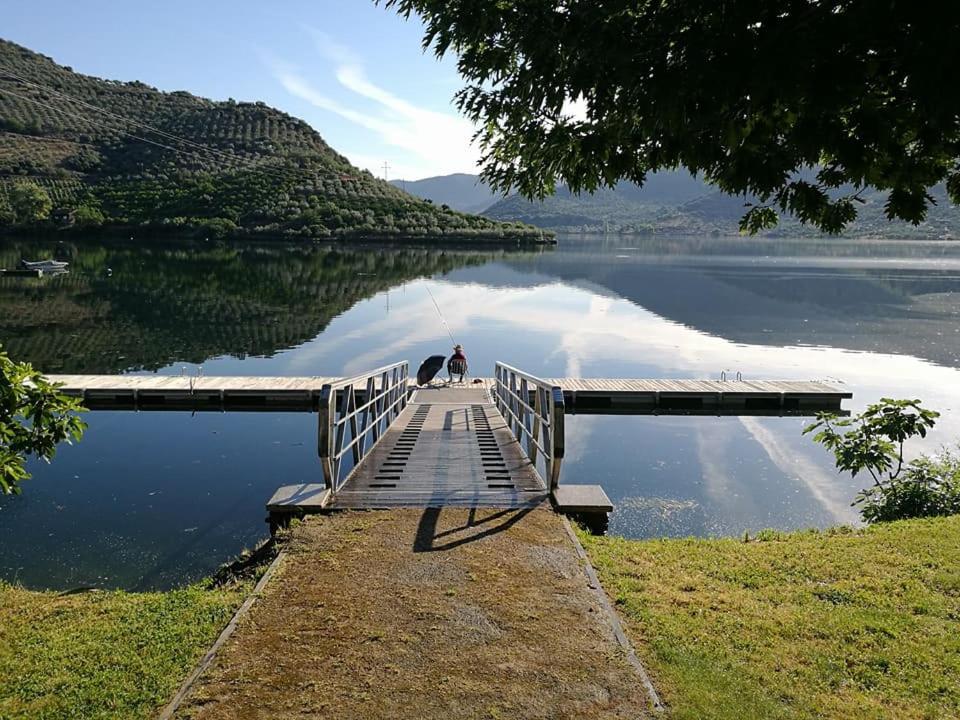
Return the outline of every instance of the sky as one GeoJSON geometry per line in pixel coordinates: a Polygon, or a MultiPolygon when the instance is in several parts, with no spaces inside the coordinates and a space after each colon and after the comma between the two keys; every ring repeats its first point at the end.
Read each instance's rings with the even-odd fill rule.
{"type": "Polygon", "coordinates": [[[206,0],[151,2],[32,0],[28,3],[3,0],[1,37],[46,55],[80,73],[124,81],[139,80],[165,91],[183,90],[218,100],[262,101],[309,122],[329,144],[360,167],[384,178],[386,161],[388,179],[414,179],[457,172],[477,172],[478,149],[470,143],[474,127],[458,113],[451,100],[461,84],[452,56],[440,61],[421,48],[423,26],[417,17],[407,20],[369,0],[286,0],[274,2],[206,0]]]}

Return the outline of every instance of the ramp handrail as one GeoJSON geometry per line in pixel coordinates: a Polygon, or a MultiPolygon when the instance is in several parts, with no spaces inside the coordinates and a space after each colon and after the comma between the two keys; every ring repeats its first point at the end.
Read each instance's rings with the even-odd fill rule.
{"type": "Polygon", "coordinates": [[[366,373],[323,385],[319,403],[318,449],[326,485],[333,495],[340,490],[364,457],[379,441],[387,429],[407,405],[409,371],[407,362],[403,361],[379,368],[366,373]],[[348,450],[351,454],[352,464],[346,469],[343,462],[348,450]],[[358,392],[362,388],[362,405],[357,402],[358,392]]]}
{"type": "Polygon", "coordinates": [[[526,448],[527,455],[536,467],[539,454],[543,458],[549,490],[553,492],[559,484],[560,470],[565,448],[564,429],[564,414],[565,408],[562,388],[504,363],[497,362],[495,369],[494,402],[521,446],[526,448]]]}

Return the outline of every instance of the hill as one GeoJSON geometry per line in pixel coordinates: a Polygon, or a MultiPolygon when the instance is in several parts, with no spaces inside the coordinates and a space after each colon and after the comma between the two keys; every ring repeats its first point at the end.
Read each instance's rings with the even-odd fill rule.
{"type": "MultiPolygon", "coordinates": [[[[618,183],[614,189],[601,190],[594,194],[575,195],[562,186],[557,193],[541,202],[532,202],[515,195],[500,200],[483,212],[489,217],[505,221],[519,221],[558,231],[575,232],[608,232],[634,234],[661,233],[675,235],[733,235],[738,233],[738,223],[745,210],[745,198],[727,196],[685,171],[666,171],[651,175],[643,187],[627,182],[618,183]]],[[[940,185],[930,191],[937,203],[930,211],[926,221],[917,226],[887,220],[884,214],[885,194],[875,191],[863,192],[857,221],[842,234],[846,237],[939,238],[960,237],[960,209],[950,203],[944,188],[940,185]]],[[[774,237],[799,237],[820,235],[817,230],[803,225],[789,217],[781,217],[779,227],[764,234],[774,237]]]]}
{"type": "Polygon", "coordinates": [[[217,236],[388,237],[533,237],[537,231],[443,208],[410,195],[353,166],[305,122],[258,102],[212,101],[183,92],[166,93],[139,82],[118,82],[82,75],[14,43],[0,40],[0,229],[29,226],[96,227],[127,230],[138,229],[217,236]]]}
{"type": "Polygon", "coordinates": [[[445,204],[454,209],[464,212],[482,212],[499,200],[501,196],[493,191],[474,174],[459,173],[450,175],[431,177],[416,181],[400,180],[390,181],[394,185],[418,197],[431,200],[436,204],[445,204]]]}

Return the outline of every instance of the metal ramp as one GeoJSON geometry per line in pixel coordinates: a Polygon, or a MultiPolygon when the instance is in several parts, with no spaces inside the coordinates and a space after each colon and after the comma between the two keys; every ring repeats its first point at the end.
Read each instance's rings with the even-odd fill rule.
{"type": "MultiPolygon", "coordinates": [[[[271,523],[282,523],[290,514],[346,509],[449,506],[515,508],[536,506],[549,500],[561,511],[565,510],[557,492],[564,449],[564,398],[560,387],[499,362],[494,382],[431,386],[408,390],[408,365],[404,362],[323,386],[319,400],[318,448],[325,482],[280,487],[267,504],[271,523]]],[[[593,502],[605,520],[610,504],[600,486],[566,486],[570,490],[590,488],[593,494],[577,493],[577,512],[590,513],[584,502],[593,502]]]]}
{"type": "Polygon", "coordinates": [[[406,409],[389,428],[375,448],[363,459],[328,505],[329,509],[445,506],[518,508],[540,504],[548,498],[547,489],[495,406],[488,390],[484,386],[455,385],[422,388],[414,391],[406,409]]]}

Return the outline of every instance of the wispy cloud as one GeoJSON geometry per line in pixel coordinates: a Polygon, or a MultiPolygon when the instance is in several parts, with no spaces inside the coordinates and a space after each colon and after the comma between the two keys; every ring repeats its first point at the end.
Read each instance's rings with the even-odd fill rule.
{"type": "MultiPolygon", "coordinates": [[[[470,142],[475,128],[452,108],[448,114],[419,106],[377,84],[367,76],[362,60],[352,49],[339,43],[327,34],[314,28],[303,28],[311,36],[319,53],[333,67],[329,70],[342,90],[347,91],[346,99],[335,99],[323,92],[297,66],[273,60],[267,61],[274,76],[286,91],[320,109],[337,115],[372,133],[376,140],[394,150],[394,156],[383,158],[394,166],[394,177],[398,167],[421,176],[459,172],[475,172],[480,151],[470,142]]],[[[372,157],[368,148],[355,153],[346,146],[340,150],[358,164],[376,173],[378,168],[368,165],[372,157]]]]}

